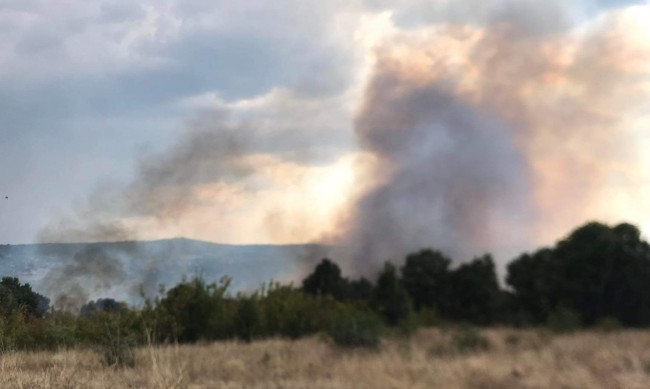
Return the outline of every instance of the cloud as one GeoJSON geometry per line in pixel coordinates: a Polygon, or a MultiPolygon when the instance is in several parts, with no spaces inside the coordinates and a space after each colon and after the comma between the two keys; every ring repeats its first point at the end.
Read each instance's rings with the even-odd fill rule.
{"type": "MultiPolygon", "coordinates": [[[[92,191],[93,181],[118,180],[126,181],[133,176],[130,161],[142,145],[154,150],[164,149],[177,138],[180,130],[194,113],[180,107],[178,103],[206,94],[217,95],[229,105],[283,92],[293,97],[277,99],[293,102],[292,112],[279,113],[279,108],[271,108],[276,119],[286,115],[285,127],[291,126],[288,119],[301,117],[287,132],[299,132],[322,101],[343,100],[358,73],[358,54],[349,38],[356,19],[342,2],[313,6],[300,1],[290,6],[255,1],[238,4],[227,1],[138,1],[108,0],[94,3],[75,1],[58,4],[38,1],[6,2],[0,6],[0,36],[0,113],[3,117],[3,141],[0,145],[0,163],[20,165],[19,174],[0,172],[0,182],[14,197],[35,198],[26,188],[39,187],[37,216],[13,209],[6,210],[9,219],[23,221],[20,229],[3,224],[0,228],[3,238],[13,242],[31,241],[43,218],[92,191]],[[70,171],[68,175],[52,178],[50,167],[56,171],[70,171]],[[16,148],[26,151],[18,156],[8,150],[16,148]]],[[[307,140],[292,151],[279,140],[269,139],[265,153],[276,147],[290,159],[321,163],[341,157],[335,153],[349,148],[349,135],[338,142],[336,136],[319,135],[314,138],[328,149],[324,152],[307,140]]],[[[312,131],[344,133],[349,124],[342,124],[351,106],[347,100],[344,107],[324,109],[333,117],[319,119],[321,130],[312,131]]],[[[251,119],[257,114],[250,108],[247,115],[251,119]]],[[[326,101],[325,107],[335,107],[326,101]]]]}
{"type": "Polygon", "coordinates": [[[643,0],[581,0],[568,2],[559,0],[544,1],[534,0],[468,0],[458,1],[436,0],[365,0],[367,8],[374,10],[389,10],[393,12],[395,24],[401,28],[412,29],[443,23],[470,24],[478,26],[492,26],[498,24],[508,24],[519,28],[520,33],[531,34],[544,34],[567,30],[577,24],[609,10],[643,3],[643,0]]]}

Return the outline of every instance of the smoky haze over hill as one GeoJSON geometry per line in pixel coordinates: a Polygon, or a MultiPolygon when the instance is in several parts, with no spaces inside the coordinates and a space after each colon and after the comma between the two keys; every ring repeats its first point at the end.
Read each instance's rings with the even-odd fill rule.
{"type": "MultiPolygon", "coordinates": [[[[316,245],[226,245],[179,238],[166,240],[137,242],[44,244],[0,246],[0,273],[4,276],[14,276],[32,284],[35,289],[54,298],[53,306],[73,310],[92,299],[110,297],[121,299],[134,303],[140,302],[141,291],[150,296],[156,295],[160,284],[170,288],[175,285],[184,277],[202,276],[211,283],[224,276],[232,277],[233,291],[252,290],[271,280],[290,281],[297,264],[292,259],[324,248],[316,245]]],[[[314,263],[304,263],[306,270],[314,263]]]]}

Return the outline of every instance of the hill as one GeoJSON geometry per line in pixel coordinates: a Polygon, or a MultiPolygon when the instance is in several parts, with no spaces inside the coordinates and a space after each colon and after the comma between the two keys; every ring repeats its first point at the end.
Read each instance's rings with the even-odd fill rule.
{"type": "Polygon", "coordinates": [[[22,281],[31,283],[36,290],[49,296],[73,289],[81,289],[91,298],[108,296],[132,301],[138,298],[140,287],[148,294],[156,293],[160,285],[173,286],[183,278],[199,275],[209,281],[216,281],[223,276],[230,276],[232,280],[232,291],[238,291],[256,288],[262,283],[272,280],[290,281],[304,272],[317,261],[320,253],[324,252],[325,246],[309,244],[285,245],[240,245],[220,244],[181,238],[163,240],[98,243],[70,243],[7,245],[0,245],[0,276],[18,276],[22,281]]]}

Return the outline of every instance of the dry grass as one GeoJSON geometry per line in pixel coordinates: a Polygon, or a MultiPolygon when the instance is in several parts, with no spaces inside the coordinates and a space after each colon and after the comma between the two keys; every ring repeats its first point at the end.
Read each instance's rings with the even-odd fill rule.
{"type": "Polygon", "coordinates": [[[52,353],[9,353],[0,356],[0,387],[5,388],[476,388],[650,388],[650,331],[628,331],[616,333],[587,332],[570,335],[552,335],[541,332],[497,329],[482,332],[491,345],[487,351],[460,352],[453,340],[455,334],[432,330],[423,330],[409,340],[399,339],[385,340],[377,352],[342,350],[317,337],[297,341],[269,340],[244,344],[233,342],[157,348],[150,347],[136,351],[136,368],[119,369],[102,366],[100,356],[91,351],[75,350],[52,353]]]}

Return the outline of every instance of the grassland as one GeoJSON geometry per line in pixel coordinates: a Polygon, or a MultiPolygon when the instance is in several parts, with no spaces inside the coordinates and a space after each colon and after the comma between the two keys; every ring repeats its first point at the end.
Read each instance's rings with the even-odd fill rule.
{"type": "Polygon", "coordinates": [[[378,350],[349,350],[338,348],[319,336],[293,341],[274,339],[249,343],[227,342],[179,346],[147,347],[136,350],[136,364],[134,368],[115,368],[102,365],[100,354],[92,350],[71,350],[55,352],[5,352],[0,357],[0,387],[5,388],[473,388],[477,389],[500,388],[650,388],[650,331],[590,332],[562,335],[530,330],[491,329],[467,335],[462,332],[425,329],[407,339],[398,338],[383,340],[378,350]]]}

